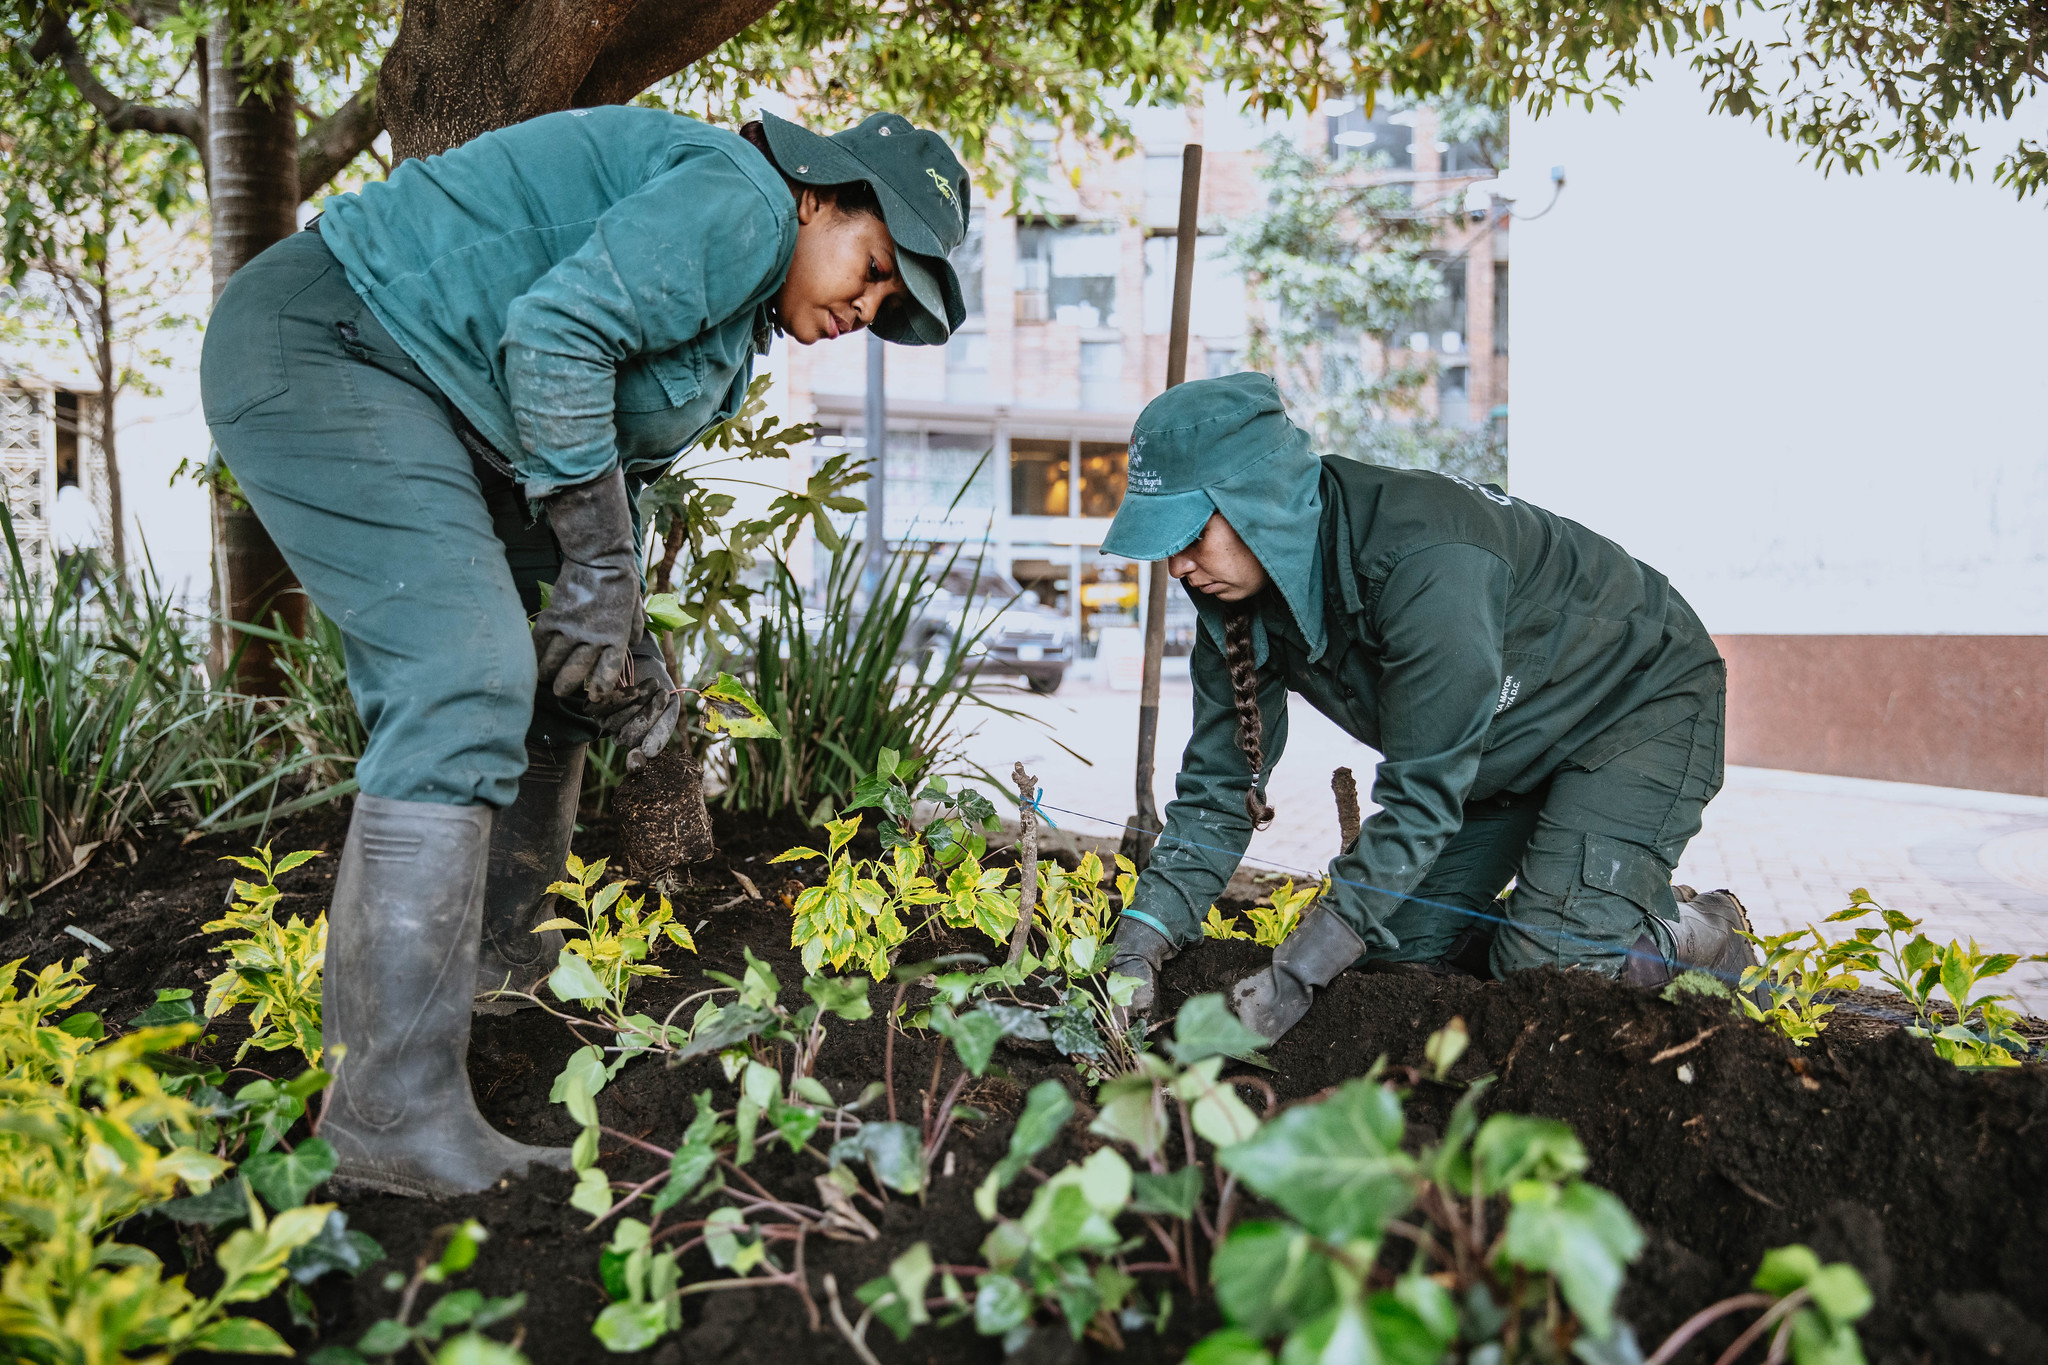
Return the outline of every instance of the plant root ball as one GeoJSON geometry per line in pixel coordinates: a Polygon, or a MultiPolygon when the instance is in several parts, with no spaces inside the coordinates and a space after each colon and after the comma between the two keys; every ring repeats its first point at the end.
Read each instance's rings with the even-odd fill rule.
{"type": "Polygon", "coordinates": [[[705,861],[717,853],[703,794],[701,767],[685,743],[677,742],[621,783],[614,803],[620,822],[623,848],[631,876],[650,884],[658,883],[677,865],[705,861]]]}

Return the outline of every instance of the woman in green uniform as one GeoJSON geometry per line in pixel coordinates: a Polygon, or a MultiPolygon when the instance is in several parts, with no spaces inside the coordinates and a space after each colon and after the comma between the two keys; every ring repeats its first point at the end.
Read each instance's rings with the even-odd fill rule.
{"type": "Polygon", "coordinates": [[[774,330],[803,345],[867,328],[899,344],[942,344],[965,315],[949,255],[966,233],[969,180],[942,138],[887,114],[828,138],[769,116],[736,134],[654,109],[610,107],[547,115],[397,168],[387,181],[329,200],[314,229],[274,246],[234,276],[209,322],[202,371],[205,416],[228,468],[314,602],[344,633],[351,689],[370,733],[350,829],[335,881],[324,984],[324,1040],[341,1060],[322,1132],[337,1152],[340,1178],[394,1192],[433,1195],[478,1190],[533,1163],[566,1166],[567,1151],[520,1145],[491,1128],[476,1110],[464,1066],[474,993],[532,987],[552,967],[560,936],[529,933],[569,845],[586,742],[610,732],[636,768],[664,747],[679,719],[678,694],[643,626],[636,493],[710,426],[734,413],[774,330]]]}
{"type": "Polygon", "coordinates": [[[1272,966],[1239,983],[1233,1002],[1245,1024],[1276,1039],[1307,1013],[1313,991],[1358,962],[1493,975],[1542,966],[1576,967],[1653,985],[1687,964],[1735,976],[1750,959],[1739,902],[1722,892],[1678,902],[1670,874],[1722,780],[1723,664],[1705,628],[1664,577],[1603,537],[1492,487],[1429,471],[1391,469],[1313,453],[1266,376],[1242,374],[1175,387],[1144,410],[1132,439],[1128,489],[1103,550],[1136,559],[1165,560],[1193,599],[1202,624],[1191,660],[1195,722],[1157,849],[1117,930],[1115,970],[1141,979],[1134,1006],[1147,1009],[1160,964],[1200,939],[1203,913],[1227,882],[1254,831],[1272,818],[1263,784],[1285,748],[1290,690],[1382,754],[1373,794],[1380,808],[1329,866],[1332,888],[1275,953],[1272,966]]]}

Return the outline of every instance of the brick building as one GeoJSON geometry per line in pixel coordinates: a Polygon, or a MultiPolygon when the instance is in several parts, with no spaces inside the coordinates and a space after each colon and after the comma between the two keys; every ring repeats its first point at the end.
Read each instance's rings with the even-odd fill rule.
{"type": "MultiPolygon", "coordinates": [[[[1031,216],[1012,216],[999,205],[977,207],[968,240],[957,254],[970,319],[946,348],[886,348],[888,434],[884,504],[890,540],[978,543],[987,534],[992,563],[1069,618],[1083,658],[1093,657],[1102,628],[1138,624],[1140,568],[1097,551],[1123,493],[1128,440],[1136,415],[1165,385],[1182,150],[1192,140],[1205,148],[1189,360],[1191,378],[1240,370],[1257,303],[1224,251],[1224,232],[1263,203],[1261,143],[1276,133],[1308,148],[1384,152],[1386,179],[1415,181],[1418,203],[1456,195],[1493,174],[1438,140],[1432,112],[1385,109],[1369,120],[1353,101],[1333,101],[1308,118],[1262,123],[1215,95],[1204,108],[1135,111],[1139,151],[1121,158],[1089,157],[1071,144],[1038,143],[1049,169],[1031,216]]],[[[1403,339],[1438,362],[1436,383],[1423,401],[1445,423],[1472,425],[1504,419],[1507,388],[1505,311],[1506,219],[1493,212],[1444,235],[1441,264],[1448,296],[1403,339]]],[[[787,348],[783,361],[791,419],[821,423],[827,450],[864,449],[866,338],[787,348]]],[[[1168,648],[1191,645],[1192,610],[1174,593],[1168,648]]]]}

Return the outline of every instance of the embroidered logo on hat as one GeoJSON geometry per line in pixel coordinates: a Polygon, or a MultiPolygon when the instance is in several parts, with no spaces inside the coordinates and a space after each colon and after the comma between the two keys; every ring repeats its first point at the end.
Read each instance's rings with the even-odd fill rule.
{"type": "Polygon", "coordinates": [[[938,192],[948,204],[957,202],[952,187],[938,169],[926,167],[925,174],[931,178],[938,192]]]}

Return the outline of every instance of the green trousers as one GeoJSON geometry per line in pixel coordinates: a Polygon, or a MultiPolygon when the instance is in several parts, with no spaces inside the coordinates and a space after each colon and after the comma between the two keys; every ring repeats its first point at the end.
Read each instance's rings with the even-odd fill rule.
{"type": "Polygon", "coordinates": [[[349,683],[370,738],[356,771],[361,791],[392,800],[505,806],[515,797],[529,738],[556,746],[589,740],[598,732],[589,720],[545,693],[536,706],[536,665],[528,618],[539,609],[539,583],[553,580],[560,554],[548,527],[531,517],[517,485],[474,457],[457,434],[458,412],[369,312],[318,235],[305,231],[274,246],[235,274],[213,312],[203,345],[202,386],[205,417],[230,472],[312,600],[344,634],[349,683]]]}
{"type": "Polygon", "coordinates": [[[1494,975],[1541,966],[1578,967],[1618,975],[1639,938],[1647,936],[1661,955],[1671,951],[1670,923],[1679,916],[1670,878],[1685,846],[1700,831],[1702,811],[1723,783],[1725,686],[1713,692],[1699,712],[1589,771],[1567,764],[1536,791],[1469,802],[1461,830],[1453,836],[1415,892],[1386,922],[1400,946],[1378,957],[1391,961],[1488,963],[1494,975]],[[1491,949],[1483,959],[1474,950],[1489,939],[1491,949]]]}

